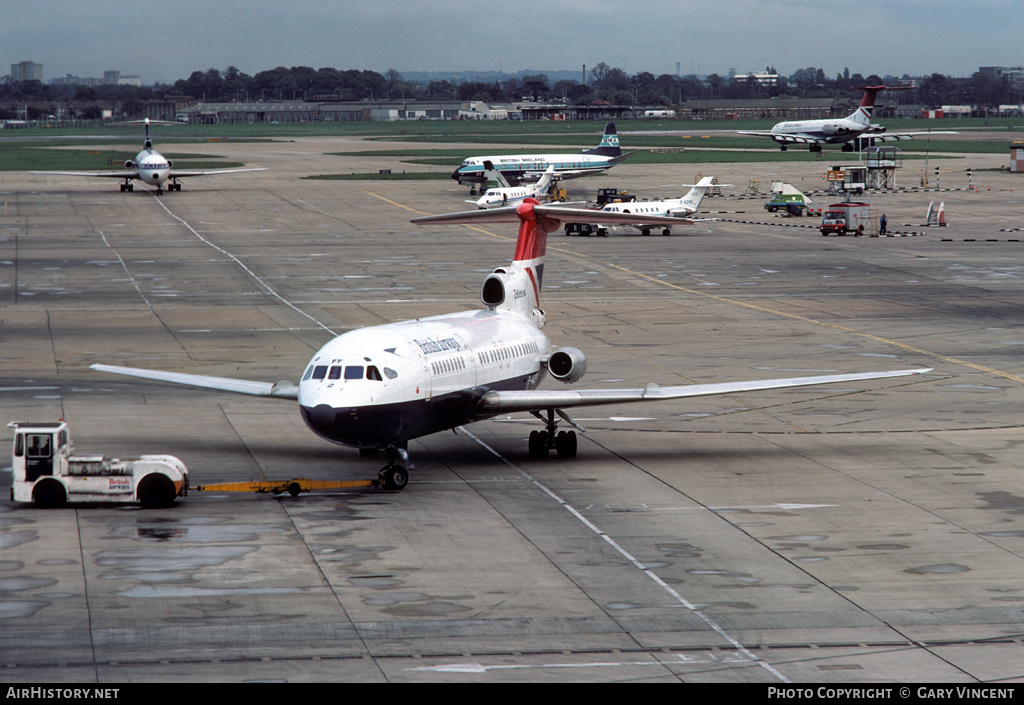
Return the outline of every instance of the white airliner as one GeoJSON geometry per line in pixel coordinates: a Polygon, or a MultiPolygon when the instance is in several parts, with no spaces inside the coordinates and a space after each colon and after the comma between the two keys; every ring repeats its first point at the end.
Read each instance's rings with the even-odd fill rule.
{"type": "Polygon", "coordinates": [[[753,131],[737,130],[737,134],[751,135],[768,137],[780,145],[781,151],[785,151],[790,144],[807,144],[811,152],[821,152],[823,144],[833,144],[842,143],[842,151],[854,151],[853,139],[863,138],[872,142],[909,140],[923,135],[946,134],[957,134],[945,131],[888,133],[884,126],[870,123],[877,94],[885,90],[905,90],[903,87],[874,86],[853,88],[864,91],[861,103],[857,110],[845,118],[782,122],[778,123],[769,131],[753,131]]]}
{"type": "MultiPolygon", "coordinates": [[[[313,432],[329,441],[388,456],[387,464],[380,472],[383,487],[400,490],[408,481],[408,470],[396,461],[400,458],[412,468],[406,448],[409,440],[503,414],[529,411],[544,423],[544,429],[531,432],[528,445],[530,457],[546,457],[553,448],[562,459],[577,456],[577,433],[557,429],[560,420],[583,431],[564,411],[573,407],[653,401],[885,378],[924,373],[925,369],[660,387],[652,383],[640,388],[542,390],[537,388],[546,374],[563,383],[575,383],[586,373],[586,355],[575,347],[554,348],[541,330],[546,320],[540,299],[547,235],[561,226],[562,208],[528,199],[516,207],[416,218],[417,223],[479,223],[519,221],[519,232],[512,264],[486,276],[481,289],[483,308],[363,328],[340,335],[323,346],[309,362],[297,385],[290,381],[271,383],[95,364],[95,370],[224,391],[297,400],[302,419],[313,432]]],[[[594,211],[600,222],[631,223],[632,215],[594,211]]],[[[651,217],[658,222],[672,219],[651,217]]]]}
{"type": "MultiPolygon", "coordinates": [[[[606,204],[601,210],[605,212],[623,213],[644,216],[654,215],[677,218],[685,218],[696,212],[709,189],[715,186],[715,177],[709,176],[701,179],[697,184],[693,185],[689,192],[681,198],[657,200],[613,203],[606,204]]],[[[639,219],[632,226],[640,230],[643,235],[649,235],[653,226],[639,219]]],[[[671,232],[671,226],[665,224],[662,228],[662,234],[668,236],[671,232]]],[[[724,187],[732,187],[729,183],[724,187]]],[[[687,219],[686,223],[693,223],[687,219]]]]}
{"type": "Polygon", "coordinates": [[[477,184],[484,184],[487,179],[485,172],[488,168],[487,162],[512,186],[517,186],[522,182],[536,181],[552,164],[560,179],[575,178],[600,173],[610,168],[630,154],[622,152],[614,123],[608,122],[603,137],[597,148],[576,153],[562,154],[532,154],[468,157],[450,176],[460,184],[471,184],[470,195],[476,195],[477,184]]]}
{"type": "MultiPolygon", "coordinates": [[[[477,200],[467,202],[476,204],[478,208],[485,209],[517,205],[527,198],[534,198],[540,201],[544,199],[554,177],[555,167],[551,164],[535,184],[516,186],[510,186],[498,172],[493,172],[500,180],[501,186],[490,188],[477,200]]],[[[488,161],[487,166],[493,167],[488,161]]]]}
{"type": "MultiPolygon", "coordinates": [[[[265,170],[265,167],[216,170],[176,170],[172,168],[172,162],[153,148],[149,130],[151,122],[148,118],[142,121],[145,126],[145,138],[143,150],[138,153],[134,160],[125,160],[125,171],[89,172],[65,172],[59,171],[31,172],[38,174],[63,175],[123,179],[120,189],[122,192],[134,190],[134,180],[156,187],[156,194],[162,194],[165,183],[169,191],[181,191],[181,184],[176,180],[185,177],[204,176],[265,170]]],[[[162,122],[161,124],[179,124],[162,122]]]]}

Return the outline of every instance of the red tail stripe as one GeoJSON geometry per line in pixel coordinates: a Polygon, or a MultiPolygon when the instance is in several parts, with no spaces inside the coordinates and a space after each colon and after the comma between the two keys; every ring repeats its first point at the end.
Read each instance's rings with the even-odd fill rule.
{"type": "Polygon", "coordinates": [[[521,222],[517,239],[514,261],[526,261],[538,259],[544,257],[546,252],[547,231],[539,222],[533,207],[538,202],[533,199],[527,199],[519,205],[517,212],[521,222]]]}

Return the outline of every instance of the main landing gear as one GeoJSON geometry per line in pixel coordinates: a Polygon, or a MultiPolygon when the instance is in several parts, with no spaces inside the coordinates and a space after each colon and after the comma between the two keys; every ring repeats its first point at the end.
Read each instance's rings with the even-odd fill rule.
{"type": "Polygon", "coordinates": [[[557,431],[556,413],[569,423],[582,431],[583,429],[576,424],[561,410],[553,409],[548,409],[546,418],[538,411],[530,412],[545,423],[546,429],[541,431],[535,430],[530,433],[529,440],[529,454],[531,458],[540,458],[547,457],[550,451],[554,448],[558,457],[564,459],[570,459],[576,457],[578,444],[576,431],[557,431]]]}

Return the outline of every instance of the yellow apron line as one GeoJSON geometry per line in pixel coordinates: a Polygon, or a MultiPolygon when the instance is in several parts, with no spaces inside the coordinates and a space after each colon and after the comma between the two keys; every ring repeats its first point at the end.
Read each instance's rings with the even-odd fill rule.
{"type": "MultiPolygon", "coordinates": [[[[960,365],[991,374],[1024,384],[1023,377],[928,350],[843,326],[803,316],[696,290],[659,279],[613,263],[598,263],[618,270],[636,277],[673,289],[724,303],[783,317],[860,336],[878,342],[923,355],[952,364],[960,365]]],[[[365,191],[370,195],[401,208],[416,213],[426,214],[372,192],[365,191]]],[[[557,247],[550,247],[547,249],[594,262],[592,258],[577,252],[557,247]]],[[[490,236],[502,239],[511,239],[474,226],[465,227],[490,236]]]]}
{"type": "Polygon", "coordinates": [[[953,364],[962,365],[980,371],[989,373],[1024,384],[1024,378],[1016,375],[948,356],[904,343],[836,324],[822,321],[797,314],[782,311],[751,303],[740,301],[674,284],[612,263],[607,263],[608,266],[649,281],[684,292],[725,303],[829,328],[856,335],[953,364]]]}

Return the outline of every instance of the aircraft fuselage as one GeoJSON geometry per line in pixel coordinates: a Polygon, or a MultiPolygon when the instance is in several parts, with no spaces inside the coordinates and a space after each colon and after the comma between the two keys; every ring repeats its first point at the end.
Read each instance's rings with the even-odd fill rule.
{"type": "Polygon", "coordinates": [[[399,446],[411,439],[462,425],[485,417],[476,412],[481,397],[489,390],[531,390],[538,386],[546,371],[541,361],[551,352],[548,338],[532,323],[517,314],[481,309],[366,328],[346,333],[330,341],[313,356],[299,384],[298,399],[303,420],[314,433],[327,440],[349,446],[364,447],[399,446]]]}

